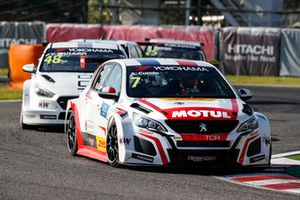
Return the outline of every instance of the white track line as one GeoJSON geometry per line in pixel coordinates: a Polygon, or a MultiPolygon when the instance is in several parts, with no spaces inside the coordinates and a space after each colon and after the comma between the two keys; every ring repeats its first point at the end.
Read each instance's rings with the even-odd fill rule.
{"type": "Polygon", "coordinates": [[[11,103],[20,102],[23,100],[0,100],[0,103],[11,103]]]}
{"type": "Polygon", "coordinates": [[[300,154],[300,151],[294,151],[292,152],[282,153],[280,154],[272,155],[272,159],[275,158],[279,158],[289,156],[291,155],[300,154]]]}
{"type": "Polygon", "coordinates": [[[271,164],[274,165],[278,165],[282,164],[289,165],[300,165],[300,161],[287,158],[283,158],[285,157],[281,158],[272,158],[271,160],[271,164]]]}
{"type": "Polygon", "coordinates": [[[291,183],[300,183],[300,180],[296,180],[284,179],[268,179],[266,180],[250,181],[243,182],[241,183],[249,184],[257,186],[261,186],[273,184],[291,183]]]}
{"type": "Polygon", "coordinates": [[[286,189],[282,191],[289,192],[299,194],[300,194],[300,189],[286,189]]]}

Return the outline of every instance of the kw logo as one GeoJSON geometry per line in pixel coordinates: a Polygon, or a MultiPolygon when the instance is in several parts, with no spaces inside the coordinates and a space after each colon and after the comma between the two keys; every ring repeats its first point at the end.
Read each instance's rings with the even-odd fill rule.
{"type": "Polygon", "coordinates": [[[130,144],[131,140],[131,138],[120,138],[120,144],[128,144],[126,145],[130,144]]]}
{"type": "Polygon", "coordinates": [[[39,105],[40,108],[48,108],[49,104],[49,102],[40,102],[39,105]]]}

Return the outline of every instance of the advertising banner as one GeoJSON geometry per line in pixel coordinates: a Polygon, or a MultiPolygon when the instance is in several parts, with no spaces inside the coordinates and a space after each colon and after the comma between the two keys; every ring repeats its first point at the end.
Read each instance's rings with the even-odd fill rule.
{"type": "Polygon", "coordinates": [[[229,27],[223,29],[221,54],[223,62],[224,73],[234,75],[268,75],[279,76],[279,61],[280,39],[280,29],[272,28],[241,28],[229,27]]]}
{"type": "Polygon", "coordinates": [[[73,39],[80,39],[84,38],[89,39],[97,39],[101,38],[106,39],[125,40],[129,40],[139,42],[143,42],[147,38],[163,38],[183,40],[199,42],[204,44],[204,50],[206,54],[208,60],[213,59],[215,52],[215,30],[211,28],[197,27],[189,27],[177,26],[169,27],[149,26],[145,26],[107,25],[94,25],[72,24],[48,24],[46,27],[46,33],[47,41],[52,42],[63,41],[67,41],[73,39]]]}
{"type": "Polygon", "coordinates": [[[280,76],[295,76],[300,77],[300,29],[282,29],[281,44],[280,68],[280,76]]]}
{"type": "Polygon", "coordinates": [[[0,22],[0,67],[8,67],[8,49],[10,44],[35,44],[42,43],[44,40],[44,34],[45,26],[43,22],[0,22]]]}

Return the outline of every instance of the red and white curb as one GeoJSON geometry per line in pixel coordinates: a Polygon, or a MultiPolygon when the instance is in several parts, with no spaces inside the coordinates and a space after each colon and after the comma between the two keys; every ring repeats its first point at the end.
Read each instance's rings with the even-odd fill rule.
{"type": "Polygon", "coordinates": [[[294,151],[296,152],[291,152],[283,154],[273,155],[271,162],[272,166],[261,173],[238,174],[223,176],[225,177],[215,177],[219,179],[237,184],[258,188],[276,191],[285,192],[296,194],[300,194],[300,178],[289,175],[285,172],[287,167],[294,166],[300,166],[300,161],[294,160],[287,158],[287,156],[298,154],[300,154],[300,151],[294,151]]]}
{"type": "Polygon", "coordinates": [[[285,174],[268,174],[265,173],[261,174],[252,174],[254,175],[247,174],[241,175],[227,176],[224,178],[231,182],[253,187],[279,191],[292,193],[299,194],[300,194],[300,178],[298,178],[285,174]]]}

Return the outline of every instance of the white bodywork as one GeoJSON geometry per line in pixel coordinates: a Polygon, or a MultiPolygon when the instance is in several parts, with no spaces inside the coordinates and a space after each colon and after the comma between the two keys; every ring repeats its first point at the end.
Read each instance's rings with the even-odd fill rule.
{"type": "MultiPolygon", "coordinates": [[[[58,43],[52,43],[48,44],[41,57],[35,71],[31,74],[31,79],[26,80],[23,85],[23,92],[22,107],[20,121],[21,125],[64,125],[65,111],[67,100],[78,97],[80,93],[88,84],[94,72],[85,73],[79,72],[42,72],[39,70],[41,66],[43,58],[48,49],[53,48],[86,48],[84,47],[99,49],[105,49],[120,50],[117,44],[96,43],[98,44],[81,42],[62,42],[58,43]],[[37,86],[45,91],[49,91],[53,96],[46,97],[39,95],[35,92],[37,86]]],[[[125,54],[122,49],[123,54],[125,54]]]]}
{"type": "MultiPolygon", "coordinates": [[[[271,146],[270,125],[268,119],[263,115],[259,113],[247,114],[243,111],[244,103],[234,91],[236,98],[230,99],[202,98],[131,98],[126,95],[126,80],[125,76],[127,67],[141,65],[143,60],[139,59],[127,59],[125,60],[115,60],[111,61],[122,67],[121,89],[119,99],[116,101],[112,99],[103,98],[99,96],[97,91],[91,89],[93,80],[87,88],[81,93],[79,98],[68,101],[68,105],[67,110],[75,113],[76,119],[78,143],[78,149],[77,153],[83,155],[95,158],[103,161],[107,161],[107,150],[106,148],[107,132],[114,121],[118,131],[119,163],[127,165],[155,165],[190,164],[205,165],[219,161],[224,164],[215,167],[225,167],[230,165],[245,166],[266,166],[270,164],[270,152],[271,146]],[[168,120],[179,120],[178,123],[187,120],[195,120],[192,118],[198,118],[205,121],[207,119],[213,121],[237,119],[239,124],[231,131],[217,134],[186,134],[174,131],[166,122],[168,120]],[[161,125],[167,130],[162,133],[139,127],[134,122],[135,115],[141,116],[145,118],[153,120],[161,125]],[[250,118],[257,118],[259,126],[252,131],[247,131],[237,132],[237,129],[250,118]],[[148,141],[154,149],[141,152],[140,148],[137,140],[148,141]],[[258,150],[251,153],[249,148],[259,141],[258,150]],[[193,142],[198,141],[200,145],[185,146],[184,141],[193,142]],[[90,152],[87,146],[94,146],[95,150],[90,152]],[[225,164],[226,159],[230,164],[225,164]]],[[[170,59],[145,59],[148,63],[152,60],[159,62],[162,66],[173,65],[177,65],[178,60],[170,59]]],[[[205,62],[196,61],[187,61],[209,69],[215,67],[205,62]]]]}

